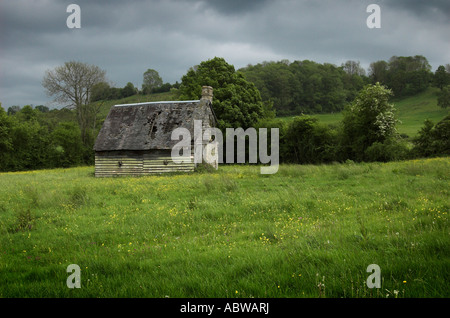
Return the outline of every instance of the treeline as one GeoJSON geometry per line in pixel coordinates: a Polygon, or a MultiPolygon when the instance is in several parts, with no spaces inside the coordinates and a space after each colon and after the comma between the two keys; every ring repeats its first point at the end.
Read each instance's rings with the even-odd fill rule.
{"type": "Polygon", "coordinates": [[[322,64],[307,60],[290,62],[286,60],[275,62],[266,62],[255,65],[250,65],[239,70],[250,81],[254,83],[259,90],[263,101],[272,101],[278,116],[286,116],[304,114],[341,112],[348,103],[352,101],[364,85],[379,83],[391,89],[395,98],[416,94],[424,90],[432,84],[440,81],[441,72],[431,73],[431,67],[426,58],[420,55],[404,57],[393,56],[387,61],[378,61],[371,63],[367,73],[357,61],[348,61],[339,66],[327,63],[322,64]]]}
{"type": "Polygon", "coordinates": [[[97,84],[93,85],[90,99],[90,102],[93,102],[105,100],[115,100],[124,98],[138,94],[150,94],[168,92],[172,89],[177,89],[181,86],[177,81],[175,84],[167,83],[162,84],[155,87],[149,88],[144,86],[142,90],[140,90],[136,87],[129,81],[123,88],[119,88],[111,86],[106,82],[102,82],[97,84]]]}
{"type": "Polygon", "coordinates": [[[22,107],[10,107],[7,113],[0,105],[0,171],[15,171],[75,166],[94,163],[92,144],[87,145],[83,143],[81,129],[77,123],[75,111],[67,109],[59,109],[50,110],[46,107],[37,106],[34,108],[29,105],[22,107]]]}
{"type": "Polygon", "coordinates": [[[322,64],[307,60],[290,62],[286,60],[276,62],[267,62],[254,65],[250,65],[245,68],[238,70],[243,73],[246,79],[254,83],[260,92],[263,101],[272,101],[278,117],[279,116],[285,116],[315,113],[329,113],[341,111],[347,103],[351,101],[362,87],[370,81],[359,71],[356,71],[352,74],[345,71],[343,67],[339,67],[328,63],[322,64]]]}
{"type": "Polygon", "coordinates": [[[262,128],[279,128],[279,154],[281,163],[304,164],[323,164],[337,162],[386,162],[396,160],[403,160],[424,157],[446,156],[450,155],[450,114],[436,124],[428,120],[425,121],[423,127],[414,138],[410,139],[406,136],[401,136],[396,129],[397,121],[394,106],[389,101],[393,92],[378,83],[374,85],[369,84],[358,94],[353,102],[343,110],[343,120],[337,125],[327,125],[308,115],[297,116],[290,122],[280,119],[263,120],[257,125],[262,128]]]}
{"type": "Polygon", "coordinates": [[[429,87],[433,80],[433,74],[431,71],[431,67],[426,58],[420,55],[415,56],[401,57],[394,56],[389,59],[389,61],[383,61],[383,60],[371,63],[369,69],[370,78],[372,82],[379,82],[392,89],[394,96],[399,97],[407,96],[416,94],[424,90],[429,87]]]}

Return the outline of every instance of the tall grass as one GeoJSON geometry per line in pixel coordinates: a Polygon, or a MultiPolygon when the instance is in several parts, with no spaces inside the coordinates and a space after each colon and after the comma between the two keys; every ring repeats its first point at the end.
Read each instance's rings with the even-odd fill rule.
{"type": "Polygon", "coordinates": [[[93,167],[0,174],[0,297],[449,297],[449,195],[450,159],[440,158],[382,164],[282,165],[276,175],[261,175],[257,166],[220,166],[219,171],[134,178],[97,179],[92,176],[93,167]],[[382,285],[380,289],[369,289],[366,284],[368,264],[378,264],[381,269],[382,285]],[[69,289],[66,285],[68,264],[78,264],[81,269],[81,289],[69,289]]]}

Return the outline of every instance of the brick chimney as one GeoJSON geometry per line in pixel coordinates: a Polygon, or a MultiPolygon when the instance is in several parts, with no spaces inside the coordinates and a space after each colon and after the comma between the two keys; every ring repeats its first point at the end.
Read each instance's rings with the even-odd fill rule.
{"type": "Polygon", "coordinates": [[[209,100],[211,103],[213,99],[213,88],[210,86],[203,86],[202,89],[202,95],[201,99],[204,100],[209,100]]]}

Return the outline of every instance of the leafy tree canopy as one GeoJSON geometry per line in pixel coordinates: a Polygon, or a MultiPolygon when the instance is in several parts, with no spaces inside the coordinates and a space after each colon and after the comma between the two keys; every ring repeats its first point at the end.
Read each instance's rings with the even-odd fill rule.
{"type": "Polygon", "coordinates": [[[369,73],[373,85],[378,82],[389,87],[392,91],[394,96],[397,97],[413,95],[424,90],[429,86],[433,76],[430,65],[425,57],[420,55],[414,56],[392,56],[388,62],[384,61],[378,61],[370,64],[369,73]]]}
{"type": "Polygon", "coordinates": [[[344,111],[343,126],[343,142],[348,151],[348,155],[351,159],[364,160],[364,153],[374,142],[382,143],[396,135],[396,124],[398,121],[395,117],[395,108],[389,101],[392,91],[383,86],[379,82],[374,85],[367,85],[358,95],[353,103],[344,111]]]}
{"type": "Polygon", "coordinates": [[[150,94],[153,90],[158,88],[162,86],[163,85],[163,81],[159,74],[156,70],[152,69],[148,69],[143,75],[143,79],[142,90],[144,94],[150,94]]]}
{"type": "Polygon", "coordinates": [[[445,67],[442,65],[440,65],[437,69],[434,74],[434,85],[442,90],[443,88],[449,84],[450,84],[450,73],[447,72],[445,67]]]}
{"type": "Polygon", "coordinates": [[[254,65],[250,65],[240,70],[248,80],[254,83],[261,93],[263,101],[271,101],[280,116],[314,113],[341,111],[347,103],[351,101],[368,80],[358,62],[348,61],[340,67],[327,63],[321,64],[307,60],[290,62],[286,60],[276,62],[265,62],[254,65]]]}
{"type": "Polygon", "coordinates": [[[234,66],[227,63],[223,58],[216,57],[207,61],[203,61],[199,65],[192,68],[182,78],[182,82],[180,86],[181,99],[201,99],[201,86],[209,86],[213,87],[213,108],[218,120],[218,127],[222,129],[229,127],[241,127],[245,129],[249,127],[253,127],[264,114],[262,99],[259,92],[254,84],[246,80],[240,72],[236,72],[234,66]]]}

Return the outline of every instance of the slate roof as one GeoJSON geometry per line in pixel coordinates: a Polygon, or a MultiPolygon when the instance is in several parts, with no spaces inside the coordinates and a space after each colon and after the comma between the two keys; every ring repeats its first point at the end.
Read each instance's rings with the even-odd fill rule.
{"type": "Polygon", "coordinates": [[[210,126],[215,126],[216,120],[209,100],[203,99],[199,100],[174,102],[158,102],[116,105],[112,107],[99,133],[94,146],[94,151],[137,150],[168,149],[172,149],[175,144],[179,142],[178,140],[171,141],[171,135],[173,130],[178,127],[183,127],[189,130],[193,139],[194,133],[194,119],[199,120],[207,121],[210,126]]]}

